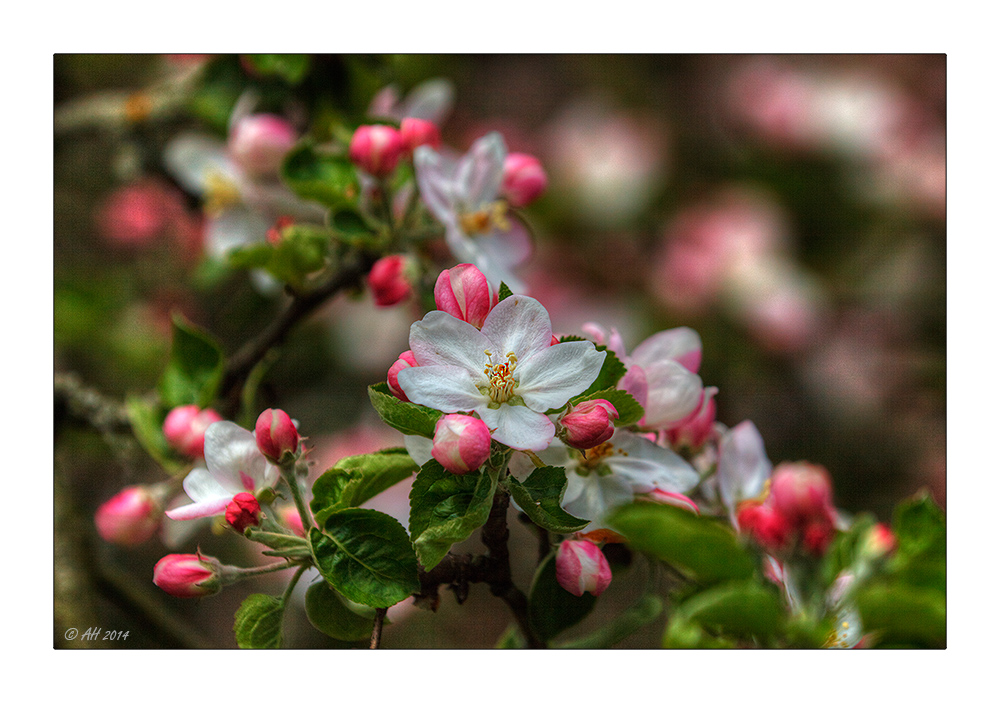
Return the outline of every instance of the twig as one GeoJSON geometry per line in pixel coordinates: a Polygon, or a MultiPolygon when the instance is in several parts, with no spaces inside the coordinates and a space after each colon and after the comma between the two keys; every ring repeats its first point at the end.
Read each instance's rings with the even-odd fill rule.
{"type": "Polygon", "coordinates": [[[387,609],[385,608],[376,608],[373,629],[369,649],[378,649],[380,642],[383,627],[384,619],[387,609]]]}

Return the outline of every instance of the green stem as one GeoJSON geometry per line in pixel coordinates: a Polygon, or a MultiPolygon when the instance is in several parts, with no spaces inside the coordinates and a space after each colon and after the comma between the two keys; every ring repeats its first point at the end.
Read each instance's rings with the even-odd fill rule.
{"type": "Polygon", "coordinates": [[[533,451],[529,450],[522,450],[523,453],[528,456],[536,468],[541,468],[545,466],[545,464],[533,451]]]}
{"type": "Polygon", "coordinates": [[[302,564],[299,568],[292,577],[292,578],[284,592],[282,598],[283,607],[288,601],[295,587],[303,574],[310,566],[309,564],[302,564]]]}
{"type": "Polygon", "coordinates": [[[282,476],[289,487],[294,502],[303,524],[304,531],[308,533],[309,529],[314,526],[312,515],[305,504],[296,476],[296,461],[289,461],[279,465],[282,476]]]}

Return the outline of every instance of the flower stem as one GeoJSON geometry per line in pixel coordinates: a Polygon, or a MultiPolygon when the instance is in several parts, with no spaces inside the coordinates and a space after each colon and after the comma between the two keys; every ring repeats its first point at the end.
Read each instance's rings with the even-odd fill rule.
{"type": "Polygon", "coordinates": [[[387,609],[383,607],[384,608],[377,608],[375,612],[375,616],[369,649],[378,649],[380,642],[385,616],[387,609]]]}
{"type": "Polygon", "coordinates": [[[298,512],[302,521],[304,531],[308,533],[309,529],[314,526],[312,515],[305,504],[298,482],[296,475],[296,461],[291,460],[279,465],[282,477],[288,485],[298,512]]]}
{"type": "Polygon", "coordinates": [[[545,466],[545,464],[533,451],[529,450],[522,450],[524,454],[529,457],[536,468],[540,468],[545,466]]]}
{"type": "Polygon", "coordinates": [[[295,587],[303,574],[310,566],[309,564],[302,564],[292,577],[282,596],[282,604],[286,605],[295,587]]]}

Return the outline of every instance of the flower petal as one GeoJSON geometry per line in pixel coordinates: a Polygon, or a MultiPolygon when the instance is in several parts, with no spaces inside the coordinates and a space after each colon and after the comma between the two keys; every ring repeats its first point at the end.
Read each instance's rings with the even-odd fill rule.
{"type": "Polygon", "coordinates": [[[508,151],[501,135],[497,132],[492,132],[474,142],[467,154],[459,160],[455,174],[458,198],[469,211],[479,210],[496,200],[501,187],[504,163],[508,151]]]}
{"type": "Polygon", "coordinates": [[[753,422],[747,420],[738,424],[723,435],[720,441],[719,457],[717,474],[719,495],[732,516],[739,501],[758,497],[764,489],[766,482],[771,475],[772,465],[766,454],[763,439],[753,422]]]}
{"type": "MultiPolygon", "coordinates": [[[[567,469],[567,487],[562,506],[570,514],[583,519],[596,521],[615,508],[633,502],[633,490],[627,480],[614,474],[600,476],[595,472],[583,477],[574,471],[567,469]]],[[[591,525],[590,528],[598,529],[601,525],[591,525]]]]}
{"type": "Polygon", "coordinates": [[[167,517],[173,520],[191,520],[199,518],[220,515],[225,513],[227,507],[232,500],[232,495],[226,497],[202,502],[196,502],[166,511],[167,517]]]}
{"type": "Polygon", "coordinates": [[[491,431],[492,438],[505,445],[520,450],[540,451],[546,449],[554,437],[555,427],[551,420],[543,414],[535,412],[524,406],[503,404],[497,409],[485,407],[478,410],[480,417],[491,431]]]}
{"type": "MultiPolygon", "coordinates": [[[[472,373],[462,367],[437,365],[435,366],[421,366],[402,369],[397,376],[397,382],[411,402],[446,412],[466,412],[478,410],[486,405],[488,398],[480,393],[472,373]]],[[[485,385],[485,376],[482,377],[485,385]]]]}
{"type": "Polygon", "coordinates": [[[679,363],[669,359],[655,362],[644,367],[648,389],[645,417],[643,421],[644,426],[654,428],[683,419],[696,409],[699,403],[702,389],[702,382],[699,376],[691,372],[679,363]]]}
{"type": "Polygon", "coordinates": [[[509,227],[505,230],[496,227],[488,234],[479,236],[476,239],[485,256],[498,265],[504,268],[513,268],[523,263],[529,259],[534,249],[530,233],[526,225],[515,215],[508,215],[507,220],[509,227]]]}
{"type": "Polygon", "coordinates": [[[451,110],[455,99],[455,89],[452,83],[447,79],[439,78],[425,81],[413,88],[407,96],[395,109],[395,116],[400,120],[405,117],[427,120],[440,125],[451,110]]]}
{"type": "Polygon", "coordinates": [[[455,163],[447,156],[427,145],[416,148],[414,152],[414,166],[421,198],[436,219],[447,227],[456,223],[456,196],[452,179],[455,163]]]}
{"type": "Polygon", "coordinates": [[[419,435],[404,435],[404,445],[411,459],[420,466],[422,466],[433,458],[432,455],[433,441],[427,438],[419,435]]]}
{"type": "MultiPolygon", "coordinates": [[[[519,364],[537,353],[550,347],[552,335],[551,322],[547,311],[537,300],[525,296],[513,295],[498,303],[490,313],[483,325],[482,332],[495,345],[490,347],[494,354],[505,355],[512,352],[517,356],[519,364]]],[[[494,363],[507,361],[503,358],[495,359],[494,363]]]]}
{"type": "Polygon", "coordinates": [[[278,472],[258,450],[255,438],[252,433],[229,421],[220,421],[210,425],[205,434],[205,461],[213,478],[232,495],[245,491],[252,491],[277,484],[278,472]]]}
{"type": "Polygon", "coordinates": [[[635,493],[646,493],[657,488],[670,492],[683,493],[697,485],[699,478],[697,471],[686,461],[671,450],[659,446],[647,439],[626,431],[618,430],[610,441],[615,450],[604,462],[615,474],[627,479],[635,493]]]}
{"type": "Polygon", "coordinates": [[[491,342],[489,338],[470,324],[443,311],[430,311],[423,319],[412,324],[409,338],[410,348],[419,366],[457,366],[472,374],[481,375],[488,360],[485,350],[491,350],[495,355],[501,353],[491,342]]]}
{"type": "Polygon", "coordinates": [[[208,218],[205,231],[205,251],[209,257],[219,259],[224,257],[232,250],[251,244],[264,242],[270,225],[267,220],[243,206],[235,206],[224,211],[217,217],[208,218]]]}
{"type": "Polygon", "coordinates": [[[524,401],[527,406],[539,412],[560,407],[571,398],[587,389],[597,378],[607,352],[598,352],[590,341],[574,341],[552,345],[529,357],[518,365],[519,383],[516,392],[524,401]]]}
{"type": "Polygon", "coordinates": [[[661,332],[653,335],[640,344],[634,351],[631,357],[632,363],[647,366],[660,360],[673,359],[693,373],[697,373],[701,359],[702,347],[700,337],[696,331],[685,326],[661,332]]]}
{"type": "Polygon", "coordinates": [[[225,144],[219,140],[199,134],[187,133],[175,137],[165,147],[163,157],[167,171],[174,176],[183,188],[192,194],[201,195],[206,190],[210,174],[214,173],[233,181],[237,181],[237,172],[227,153],[225,144]]]}

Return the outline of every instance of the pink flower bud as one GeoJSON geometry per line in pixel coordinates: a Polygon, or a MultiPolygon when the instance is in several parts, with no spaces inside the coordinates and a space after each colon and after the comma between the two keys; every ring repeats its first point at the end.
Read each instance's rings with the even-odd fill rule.
{"type": "Polygon", "coordinates": [[[700,510],[695,502],[685,495],[678,493],[665,491],[657,488],[650,492],[642,495],[648,500],[681,508],[695,514],[700,514],[700,510]]]}
{"type": "Polygon", "coordinates": [[[405,402],[409,402],[408,398],[401,388],[398,383],[398,374],[402,369],[416,367],[418,364],[412,352],[409,349],[401,354],[397,360],[389,369],[387,377],[387,384],[394,396],[405,402]]]}
{"type": "Polygon", "coordinates": [[[599,547],[590,541],[582,540],[565,540],[560,544],[556,557],[556,577],[559,584],[566,590],[576,596],[582,596],[584,592],[590,592],[597,597],[606,590],[612,579],[610,566],[599,547]]]}
{"type": "Polygon", "coordinates": [[[172,447],[181,453],[193,458],[204,457],[204,440],[205,432],[211,424],[223,419],[220,415],[210,408],[201,410],[195,405],[174,407],[166,416],[163,427],[164,436],[172,447]]]}
{"type": "Polygon", "coordinates": [[[290,216],[279,216],[276,220],[274,226],[269,229],[266,234],[266,239],[268,243],[274,246],[280,245],[283,239],[283,230],[294,223],[294,219],[290,216]]]}
{"type": "Polygon", "coordinates": [[[219,576],[221,564],[218,560],[198,554],[170,554],[158,561],[154,568],[153,583],[171,595],[181,598],[194,598],[216,594],[223,588],[219,576]]]}
{"type": "Polygon", "coordinates": [[[883,523],[878,523],[870,528],[862,538],[861,549],[861,553],[866,557],[870,559],[879,559],[889,554],[894,551],[897,545],[897,540],[891,529],[883,523]]]}
{"type": "Polygon", "coordinates": [[[242,534],[248,527],[260,525],[260,507],[258,502],[252,494],[247,492],[243,492],[235,495],[232,501],[227,507],[225,514],[226,521],[238,532],[242,534]]]}
{"type": "Polygon", "coordinates": [[[297,429],[288,414],[279,409],[267,409],[260,414],[255,425],[255,437],[258,448],[262,454],[273,461],[280,462],[286,452],[293,454],[297,452],[300,439],[297,429]]]}
{"type": "Polygon", "coordinates": [[[512,153],[507,155],[504,164],[502,187],[502,192],[511,205],[518,207],[523,207],[534,201],[543,193],[547,186],[547,176],[538,159],[533,156],[522,153],[512,153]]]}
{"type": "Polygon", "coordinates": [[[401,121],[400,130],[400,135],[406,152],[411,152],[419,146],[426,145],[436,149],[440,146],[441,142],[440,132],[437,126],[431,121],[415,118],[405,118],[401,121]]]}
{"type": "Polygon", "coordinates": [[[279,510],[279,515],[284,523],[296,534],[303,537],[306,535],[301,516],[294,505],[287,505],[279,510]]]}
{"type": "Polygon", "coordinates": [[[779,551],[787,545],[793,528],[785,516],[773,509],[770,505],[748,502],[739,508],[737,514],[737,523],[741,532],[748,534],[768,551],[779,551]]]}
{"type": "Polygon", "coordinates": [[[611,438],[615,430],[613,421],[619,417],[617,410],[608,400],[598,399],[583,402],[573,408],[562,418],[561,423],[564,433],[561,437],[565,443],[578,449],[588,449],[598,446],[611,438]]]}
{"type": "Polygon", "coordinates": [[[806,525],[802,532],[802,542],[803,546],[808,553],[818,557],[823,555],[826,551],[833,539],[835,530],[832,520],[826,517],[815,520],[806,525]]]}
{"type": "Polygon", "coordinates": [[[802,462],[800,463],[784,463],[776,467],[772,475],[770,488],[774,509],[779,512],[794,526],[801,527],[810,522],[818,519],[829,520],[833,512],[832,497],[832,483],[826,470],[819,466],[802,462]]]}
{"type": "Polygon", "coordinates": [[[498,295],[493,291],[484,274],[473,264],[461,264],[452,268],[442,271],[435,284],[434,295],[437,308],[471,324],[481,329],[488,314],[498,302],[498,295]]]}
{"type": "Polygon", "coordinates": [[[400,133],[394,128],[384,125],[363,125],[356,130],[349,145],[349,156],[353,163],[366,172],[377,177],[387,176],[393,172],[403,154],[404,146],[400,133]]]}
{"type": "Polygon", "coordinates": [[[149,539],[158,529],[162,516],[162,508],[147,487],[139,485],[125,488],[98,508],[95,515],[95,524],[100,537],[106,541],[122,545],[137,545],[149,539]]]}
{"type": "Polygon", "coordinates": [[[666,436],[671,446],[676,448],[686,446],[692,449],[698,449],[715,434],[716,405],[714,397],[719,392],[717,387],[709,387],[702,390],[698,405],[692,413],[682,420],[667,427],[666,436]]]}
{"type": "Polygon", "coordinates": [[[373,294],[377,306],[386,307],[399,303],[410,297],[413,291],[413,281],[416,277],[415,265],[411,259],[404,255],[397,254],[384,257],[375,262],[367,278],[368,284],[373,294]]]}
{"type": "Polygon", "coordinates": [[[437,421],[433,442],[432,455],[444,468],[452,473],[461,475],[478,469],[488,458],[490,451],[491,436],[486,424],[481,420],[467,415],[457,414],[446,414],[437,421]]]}
{"type": "Polygon", "coordinates": [[[287,120],[272,114],[255,114],[240,119],[231,130],[228,144],[230,155],[237,164],[248,173],[255,175],[277,174],[285,156],[298,139],[295,130],[287,120]]]}

